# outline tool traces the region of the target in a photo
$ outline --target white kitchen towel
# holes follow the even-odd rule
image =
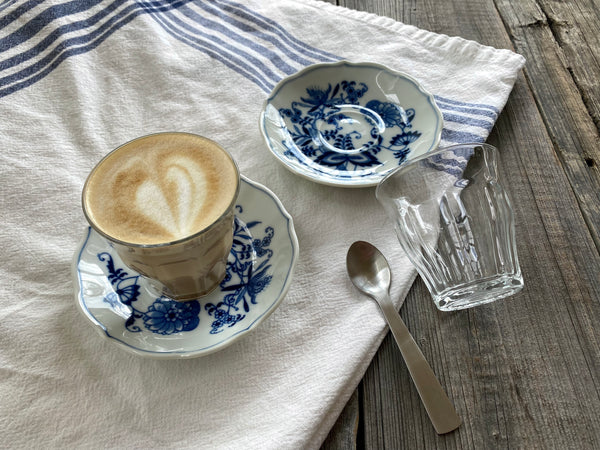
[[[390,223],[374,197],[374,189],[342,189],[315,184],[286,170],[268,151],[259,131],[258,118],[263,102],[276,82],[310,64],[344,59],[380,63],[413,76],[434,94],[445,120],[442,144],[485,140],[507,99],[524,59],[508,50],[490,48],[459,38],[436,34],[384,18],[312,0],[214,0],[208,1],[54,0],[0,3],[0,307],[0,446],[12,448],[317,448],[323,441],[368,366],[387,330],[375,303],[357,293],[345,273],[345,254],[353,240],[368,240],[383,250],[393,267],[393,297],[399,308],[416,275],[400,248]],[[202,358],[183,360],[153,360],[131,355],[99,336],[75,306],[71,258],[87,226],[80,208],[80,193],[88,172],[105,153],[134,137],[165,130],[194,132],[216,140],[233,153],[243,174],[273,190],[293,217],[301,250],[290,291],[276,311],[253,332],[223,350]]]

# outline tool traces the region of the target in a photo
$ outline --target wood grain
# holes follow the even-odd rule
[[[513,298],[465,311],[444,314],[436,310],[423,283],[417,279],[400,313],[465,422],[458,431],[440,437],[434,432],[391,335],[385,339],[354,397],[322,448],[412,449],[417,448],[533,448],[582,449],[600,448],[600,333],[596,324],[600,323],[600,178],[599,116],[600,44],[597,30],[600,0],[554,1],[462,0],[330,0],[343,6],[380,14],[436,32],[460,36],[500,48],[511,48],[527,57],[527,63],[488,141],[502,150],[501,172],[514,204],[519,252],[526,288]],[[346,417],[358,417],[358,431],[354,422]]]
[[[538,105],[545,127],[549,134],[561,167],[566,173],[596,246],[600,250],[600,139],[598,131],[599,104],[600,44],[597,30],[592,33],[590,27],[597,28],[600,2],[596,5],[595,13],[587,2],[553,2],[551,7],[545,2],[539,4],[532,0],[516,2],[500,0],[498,4],[503,19],[515,43],[516,50],[527,58],[526,73],[529,87]]]

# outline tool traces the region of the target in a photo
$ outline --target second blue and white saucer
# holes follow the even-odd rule
[[[260,128],[269,149],[278,160],[295,173],[322,184],[346,187],[374,186],[388,173],[399,166],[404,161],[435,149],[440,141],[443,121],[442,115],[433,98],[414,78],[373,63],[342,62],[312,65],[278,83],[265,103],[260,119]]]

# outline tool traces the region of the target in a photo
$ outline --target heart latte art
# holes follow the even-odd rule
[[[237,171],[231,158],[214,142],[198,136],[176,133],[165,133],[135,140],[110,153],[94,170],[90,176],[84,194],[84,205],[89,218],[108,235],[120,241],[143,245],[152,245],[175,241],[197,233],[214,223],[229,207],[237,192]]]

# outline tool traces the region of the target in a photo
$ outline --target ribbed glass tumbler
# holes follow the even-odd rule
[[[523,288],[523,280],[519,265],[515,240],[514,219],[511,204],[506,192],[498,182],[497,169],[498,151],[488,144],[461,144],[440,149],[406,163],[383,179],[376,189],[377,198],[393,221],[400,244],[426,284],[438,309],[445,311],[463,309],[494,301],[514,294]]]

